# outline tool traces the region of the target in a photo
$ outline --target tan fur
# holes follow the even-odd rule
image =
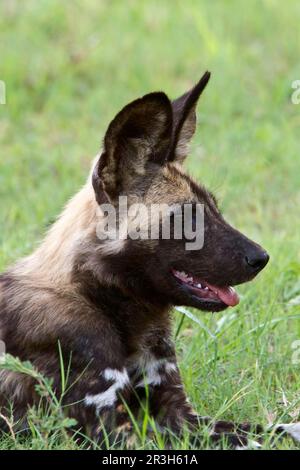
[[[70,275],[74,264],[74,260],[79,250],[82,243],[87,243],[95,231],[97,205],[91,184],[88,182],[70,201],[56,222],[52,227],[41,244],[35,252],[18,263],[13,270],[14,273],[38,283],[38,285],[61,285],[70,283]]]

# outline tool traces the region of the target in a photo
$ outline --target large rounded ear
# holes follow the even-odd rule
[[[208,82],[210,77],[210,73],[206,72],[195,86],[191,90],[172,102],[173,114],[173,137],[171,150],[169,156],[169,161],[176,161],[181,162],[187,157],[189,144],[196,130],[196,108],[197,102],[201,94]]]
[[[172,120],[173,116],[171,102],[163,92],[154,92],[134,101],[123,108],[117,115],[109,126],[104,139],[104,147],[103,152],[93,172],[93,184],[98,202],[103,201],[103,191],[109,200],[114,200],[119,194],[123,194],[133,188],[136,178],[146,175],[146,168],[149,162],[161,165],[165,162],[171,144],[172,132]]]

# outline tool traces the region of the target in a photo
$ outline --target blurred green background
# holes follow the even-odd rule
[[[150,91],[163,90],[173,99],[194,84],[206,69],[212,71],[212,78],[198,106],[198,126],[187,169],[216,193],[226,217],[240,229],[259,242],[270,252],[272,262],[256,281],[239,289],[244,297],[233,318],[229,320],[216,345],[202,330],[183,330],[179,338],[183,375],[193,399],[206,414],[211,414],[223,404],[224,398],[234,395],[237,385],[254,383],[242,405],[234,402],[227,414],[236,418],[266,418],[271,408],[276,415],[282,391],[291,403],[298,397],[300,386],[300,367],[292,363],[292,342],[300,338],[299,316],[300,292],[300,105],[291,104],[292,82],[300,78],[300,2],[296,0],[285,2],[274,0],[225,1],[217,0],[154,1],[132,0],[86,0],[82,1],[32,0],[22,1],[0,0],[0,79],[6,82],[7,104],[0,106],[0,226],[1,270],[19,257],[30,252],[68,199],[85,181],[93,157],[99,149],[107,125],[121,107],[131,100]],[[203,316],[208,327],[218,332],[219,317]],[[209,373],[203,370],[203,364],[210,364]],[[194,337],[195,341],[186,341],[188,333]],[[221,374],[225,376],[221,387],[219,380]]]

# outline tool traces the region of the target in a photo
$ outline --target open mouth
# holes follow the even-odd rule
[[[207,302],[221,302],[227,306],[236,306],[239,302],[239,297],[237,293],[233,287],[229,286],[225,286],[221,287],[212,285],[205,281],[199,279],[183,271],[178,271],[172,268],[172,274],[180,283],[186,287],[191,295],[196,296],[199,300]]]

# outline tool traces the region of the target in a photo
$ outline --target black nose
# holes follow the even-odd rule
[[[261,270],[265,267],[269,260],[269,256],[267,252],[263,250],[256,250],[248,254],[245,258],[245,259],[248,265],[255,271],[259,271]]]

